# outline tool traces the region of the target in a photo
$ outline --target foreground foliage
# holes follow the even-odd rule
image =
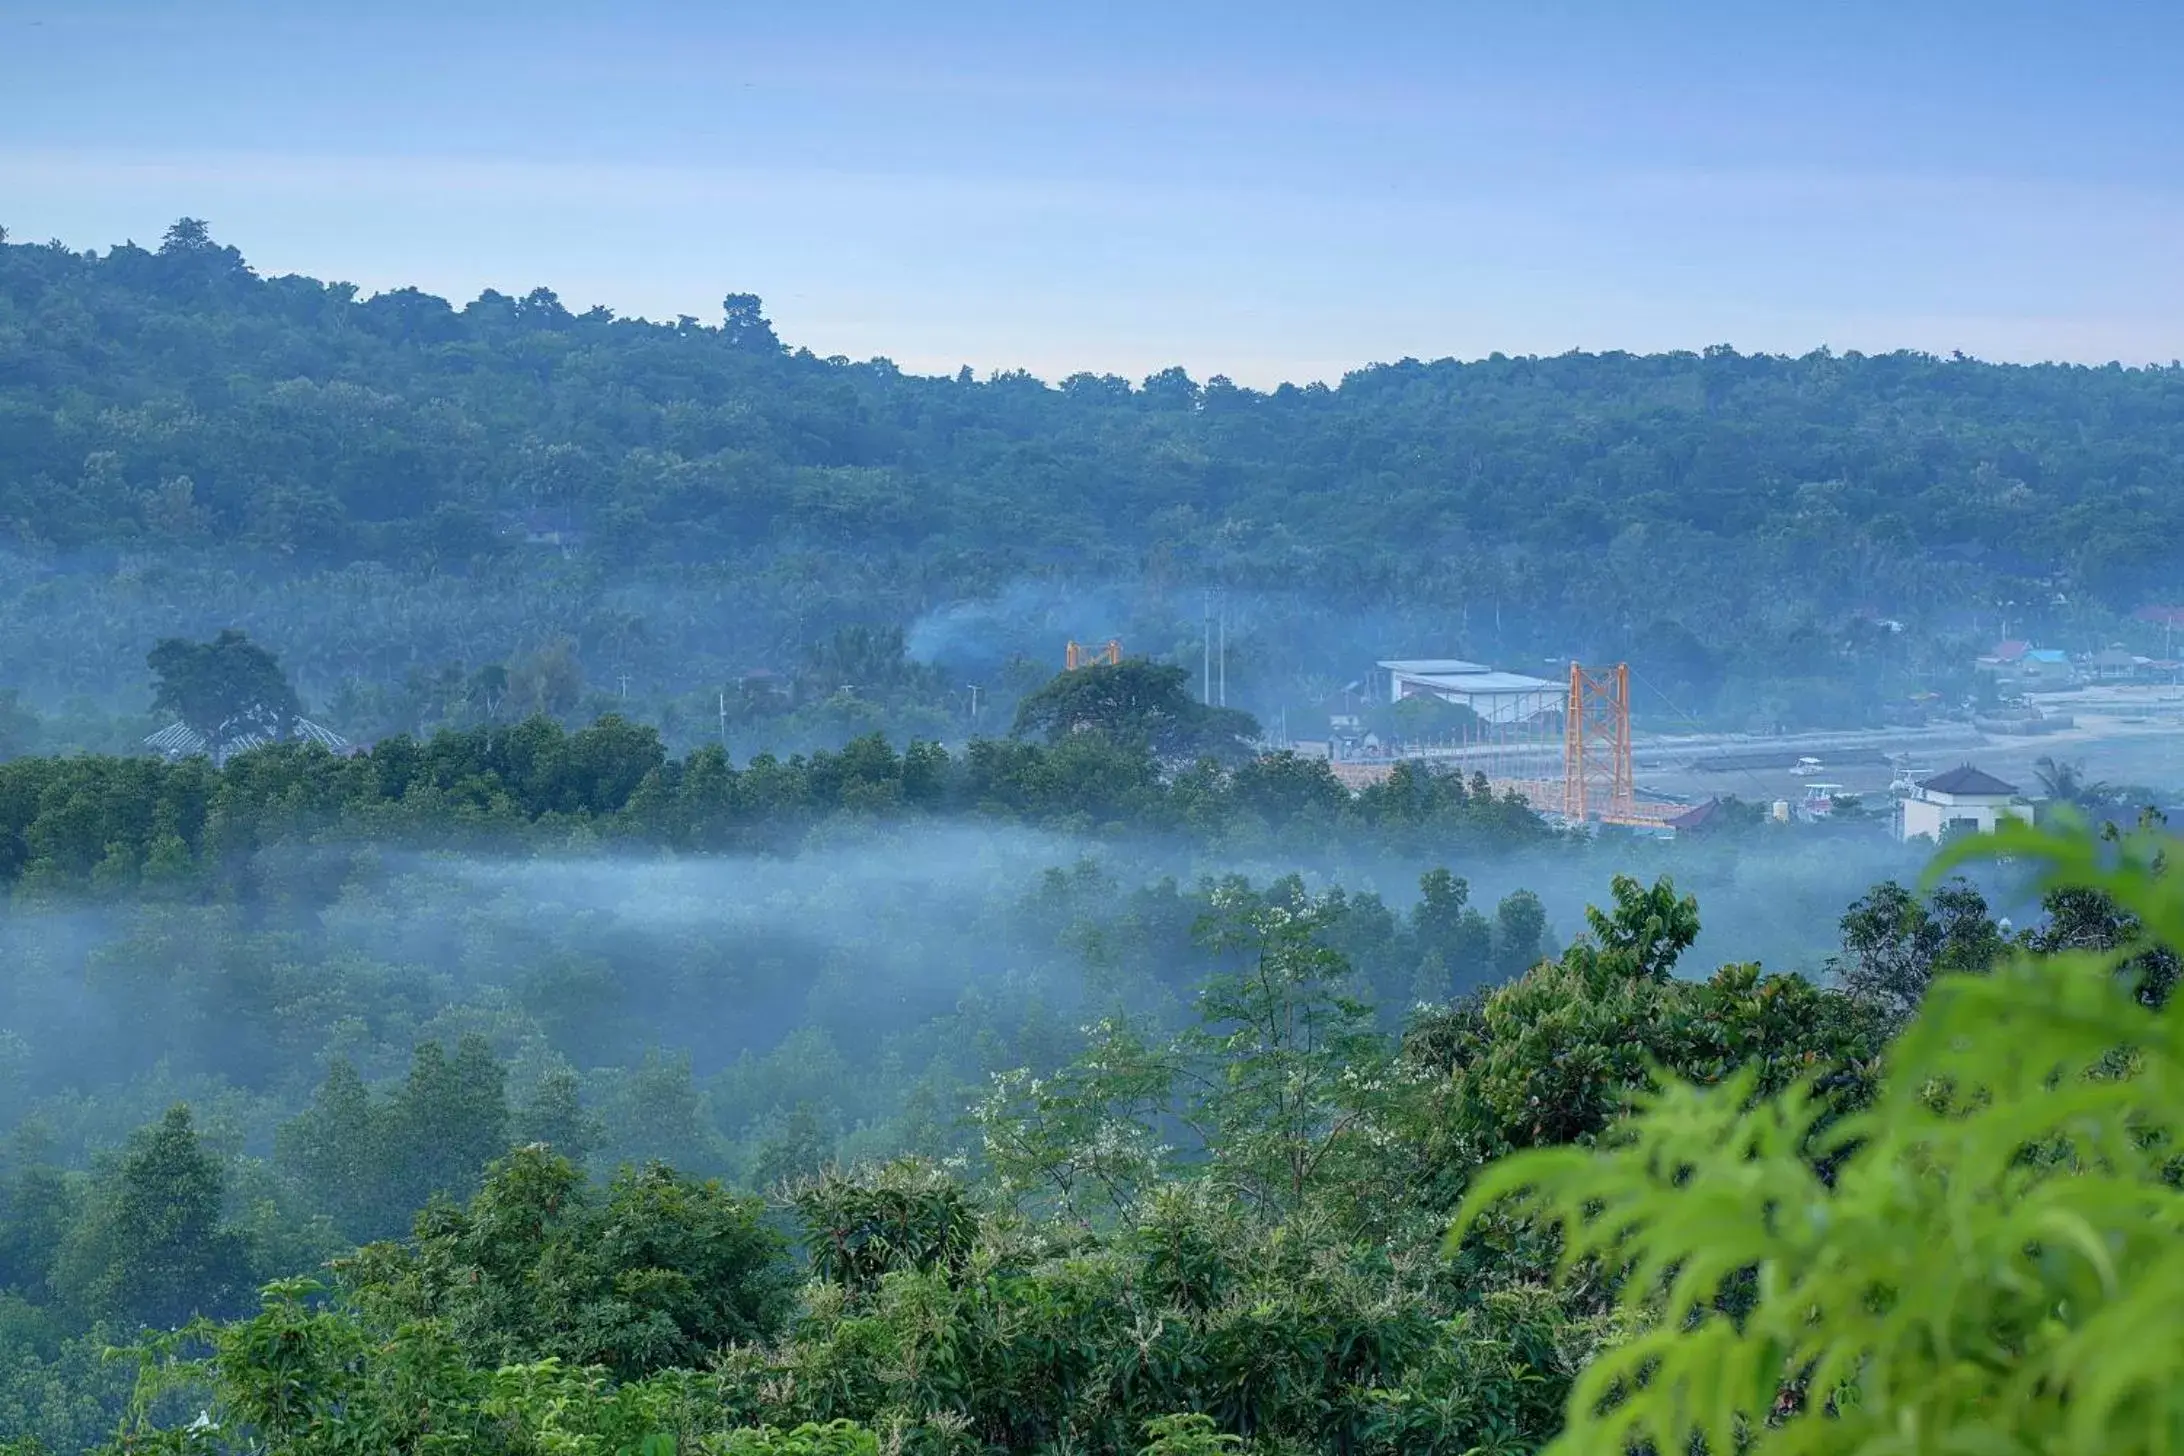
[[[1061,1240],[996,1220],[961,1270],[903,1264],[866,1291],[818,1281],[784,1341],[727,1348],[706,1367],[674,1366],[625,1382],[554,1360],[492,1365],[442,1320],[390,1321],[367,1286],[328,1306],[310,1284],[275,1285],[261,1314],[160,1345],[145,1408],[179,1404],[177,1419],[140,1425],[123,1442],[129,1449],[250,1450],[278,1453],[427,1450],[619,1452],[668,1437],[679,1450],[717,1450],[741,1428],[788,1430],[849,1422],[884,1434],[892,1447],[922,1451],[1137,1451],[1149,1425],[1179,1411],[1201,1411],[1218,1429],[1280,1448],[1397,1453],[1531,1448],[1549,1432],[1563,1391],[1606,1324],[1573,1316],[1544,1289],[1518,1286],[1466,1295],[1436,1270],[1429,1246],[1393,1262],[1321,1225],[1256,1228],[1213,1199],[1175,1188],[1103,1240]]]
[[[2184,947],[2184,902],[2162,875],[2164,846],[2143,832],[2106,857],[2092,837],[2014,827],[1983,848],[2040,864],[2050,886],[2103,895],[2142,930],[2108,950],[2015,954],[1987,974],[1942,977],[1894,1047],[1873,1105],[1828,1135],[1840,1159],[1823,1179],[1807,1157],[1817,1106],[1805,1086],[1752,1102],[1759,1075],[1751,1068],[1714,1087],[1674,1082],[1605,1151],[1537,1150],[1489,1168],[1471,1193],[1469,1217],[1507,1197],[1555,1222],[1566,1240],[1564,1267],[1620,1270],[1622,1307],[1649,1328],[1596,1359],[1570,1393],[1567,1428],[1552,1450],[1620,1456],[1637,1440],[1658,1451],[1865,1452],[2167,1453],[2184,1444],[2184,1347],[2176,1327],[2184,1283],[2184,1203],[2174,1163],[2184,1130],[2184,1007],[2145,1005],[2133,969],[2158,947]]]

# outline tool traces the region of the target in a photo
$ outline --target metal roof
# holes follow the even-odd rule
[[[1377,664],[1380,668],[1406,676],[1445,676],[1482,674],[1492,671],[1487,665],[1458,659],[1418,659],[1414,660],[1384,660]]]
[[[1564,691],[1564,685],[1521,674],[1485,669],[1472,672],[1449,674],[1404,673],[1406,679],[1458,695],[1509,695]]]
[[[145,745],[169,757],[185,757],[208,753],[208,745],[204,736],[184,723],[176,722],[144,739]],[[290,725],[289,738],[293,741],[308,741],[337,752],[348,747],[348,741],[336,732],[299,716]],[[277,741],[272,735],[255,725],[231,734],[225,731],[231,724],[222,724],[223,739],[217,757],[221,759]]]

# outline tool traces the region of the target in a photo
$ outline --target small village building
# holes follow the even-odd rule
[[[2067,652],[2059,649],[2034,648],[2025,653],[2022,659],[2013,666],[2012,675],[2025,687],[2066,687],[2075,684],[2079,675]]]
[[[2031,823],[2033,807],[2021,798],[2018,787],[1967,764],[1921,780],[1899,806],[1899,837],[1906,842],[1923,837],[1938,843],[1958,833],[1992,833],[2002,821],[2013,819]]]
[[[531,546],[559,549],[564,555],[571,555],[585,543],[586,533],[568,512],[554,509],[533,509],[502,516],[502,533]]]
[[[2082,679],[2079,669],[2064,650],[2035,647],[2022,640],[2010,640],[1999,643],[1976,661],[1978,668],[1995,674],[1998,684],[2013,690],[2066,688],[2075,685]]]
[[[1727,825],[1728,817],[1719,798],[1710,798],[1663,821],[1663,827],[1677,838],[1702,835],[1719,830]]]
[[[2144,681],[2154,676],[2150,660],[2117,647],[2112,647],[2091,656],[2086,665],[2089,674],[2094,681],[2101,683],[2126,683]]]

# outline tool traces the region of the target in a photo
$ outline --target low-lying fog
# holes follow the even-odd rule
[[[637,1067],[682,1066],[725,1140],[790,1107],[819,1107],[840,1134],[882,1116],[907,1085],[923,1086],[941,1123],[961,1109],[960,1092],[999,1065],[1067,1056],[1088,1006],[1181,1016],[1210,962],[1189,936],[1204,876],[1243,875],[1257,884],[1297,871],[1310,888],[1379,896],[1400,922],[1431,859],[1321,854],[1314,863],[1210,855],[1174,842],[1090,840],[999,826],[925,825],[829,830],[792,858],[674,858],[603,852],[535,858],[478,858],[343,847],[288,875],[328,891],[265,908],[144,902],[97,911],[12,912],[0,927],[9,973],[0,984],[0,1114],[26,1115],[69,1156],[117,1139],[179,1095],[205,1103],[236,1144],[264,1149],[279,1121],[304,1105],[333,1055],[349,1057],[370,1081],[400,1077],[414,1045],[478,1032],[510,1067],[512,1095],[556,1065],[577,1070],[592,1101],[612,1102]],[[1683,971],[1744,959],[1820,975],[1844,907],[1880,878],[1915,879],[1921,859],[1897,846],[1789,837],[1781,850],[1621,841],[1452,860],[1482,914],[1516,891],[1535,893],[1548,912],[1550,949],[1580,932],[1585,905],[1607,902],[1611,874],[1668,875],[1699,899],[1704,930]],[[1492,979],[1491,965],[1448,967],[1452,992]],[[1411,967],[1380,968],[1398,1001]]]

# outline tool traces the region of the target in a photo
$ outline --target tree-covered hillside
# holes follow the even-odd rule
[[[2011,625],[2099,644],[2139,605],[2175,594],[2174,546],[2184,535],[2184,370],[2005,366],[1919,355],[1579,355],[1378,365],[1325,385],[1249,391],[1222,379],[907,375],[884,360],[820,359],[779,342],[753,296],[729,295],[719,321],[655,323],[569,309],[547,288],[468,302],[260,275],[187,219],[155,249],[0,245],[0,637],[23,689],[48,700],[118,691],[153,637],[240,625],[274,646],[321,698],[347,681],[382,693],[449,663],[471,668],[565,643],[599,686],[698,709],[749,668],[791,669],[845,622],[914,631],[954,605],[1044,582],[1048,605],[981,618],[985,634],[926,633],[942,652],[1058,656],[1061,634],[1128,629],[1153,656],[1195,646],[1202,588],[1227,589],[1238,606],[1233,688],[1244,707],[1305,709],[1375,655],[1445,649],[1514,662],[1545,653],[1626,654],[1685,708],[1845,717],[1880,686],[1961,663],[1979,634]],[[1906,624],[1902,634],[1862,630],[1860,611]]]

